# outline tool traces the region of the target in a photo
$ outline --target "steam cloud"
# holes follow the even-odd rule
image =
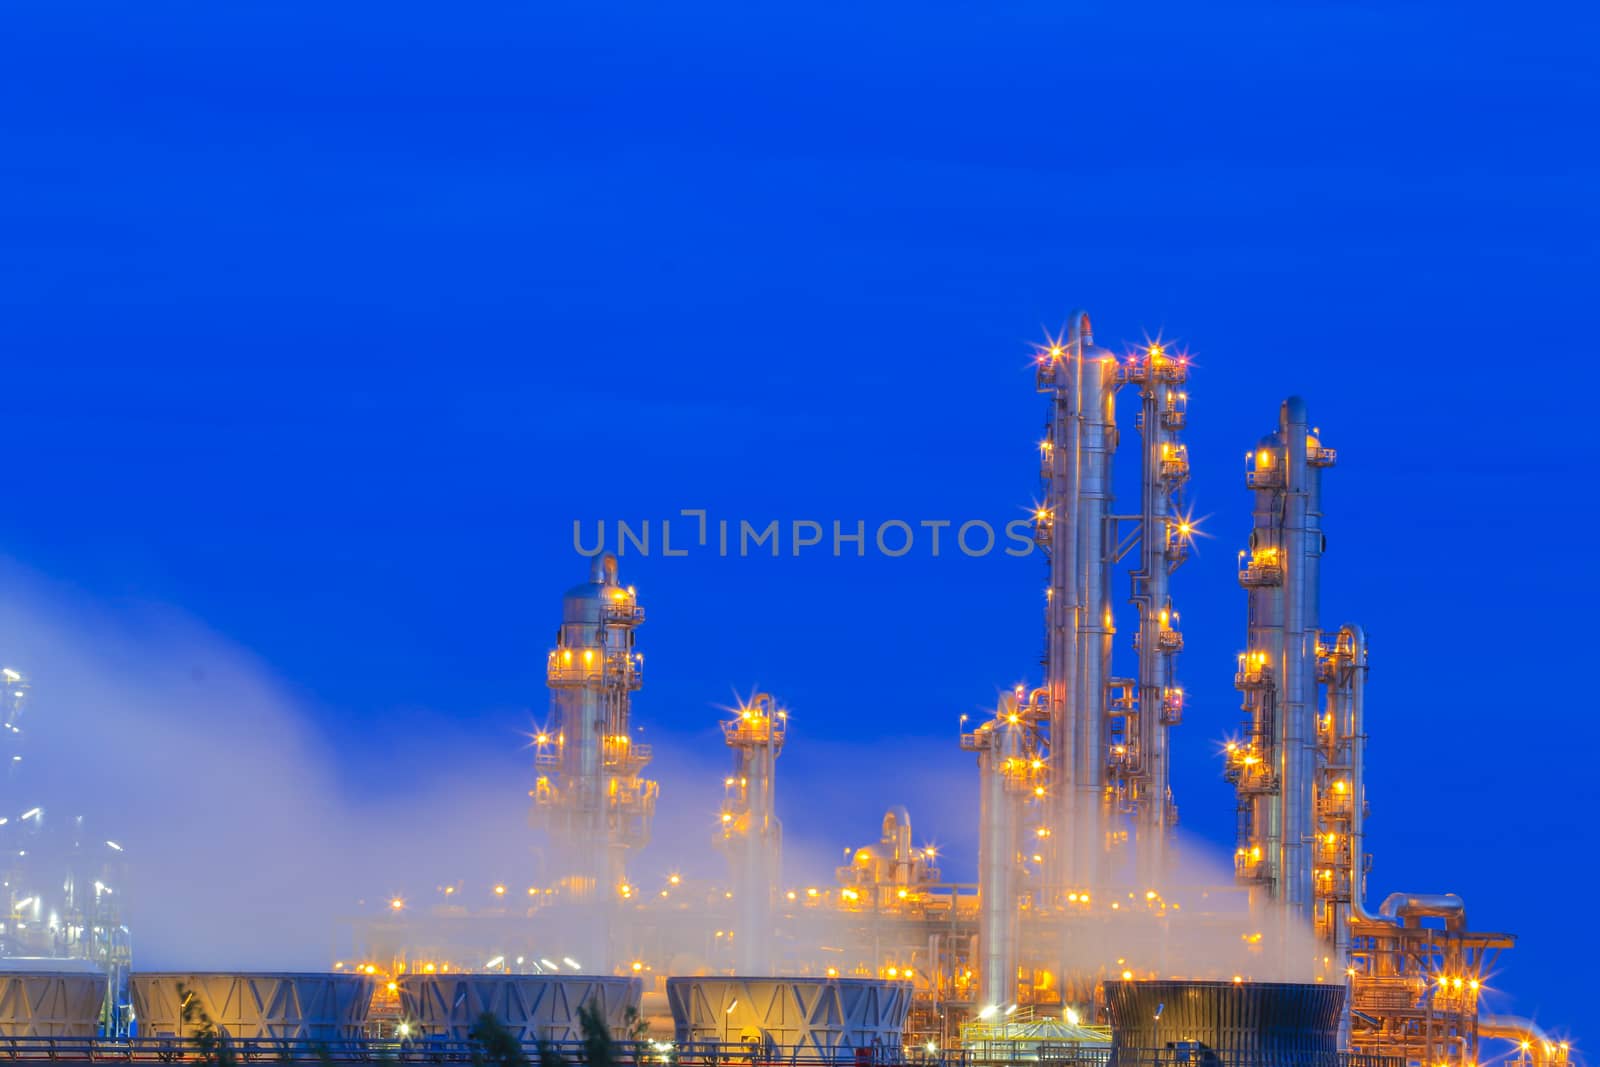
[[[513,732],[474,738],[442,725],[393,742],[393,775],[373,793],[357,790],[311,714],[254,658],[185,616],[162,608],[99,609],[8,562],[0,565],[9,594],[0,603],[0,659],[27,672],[33,685],[21,776],[7,787],[11,803],[43,803],[48,818],[85,814],[96,835],[118,840],[128,850],[122,919],[134,932],[136,969],[323,970],[349,947],[343,918],[380,913],[392,894],[429,906],[442,884],[505,885],[516,895],[537,881],[540,856],[525,817],[532,769]],[[853,745],[804,734],[803,720],[779,766],[779,806],[785,820],[784,888],[830,887],[847,845],[875,844],[882,810],[909,801],[918,844],[938,839],[947,881],[970,880],[976,848],[976,773],[967,757],[934,739],[865,740]],[[1320,951],[1310,933],[1250,918],[1233,887],[1230,867],[1193,842],[1182,842],[1163,896],[1181,906],[1157,916],[1133,899],[1116,922],[1065,924],[1056,933],[1074,964],[1114,977],[1122,965],[1172,976],[1301,980],[1316,972]],[[711,730],[698,744],[652,736],[663,792],[652,845],[632,863],[633,879],[647,898],[670,870],[687,881],[722,882],[724,866],[710,846],[726,766],[719,740]],[[873,953],[850,918],[818,908],[789,927],[773,970],[811,970]],[[711,945],[720,921],[700,907],[685,910],[675,943]],[[906,772],[836,778],[838,767],[879,768],[890,746]],[[706,959],[682,949],[663,964],[699,971]],[[560,932],[533,926],[525,935],[558,941]],[[1098,909],[1111,899],[1110,887],[1097,887]],[[544,693],[527,695],[542,713]]]

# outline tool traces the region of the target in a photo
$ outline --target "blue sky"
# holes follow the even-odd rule
[[[1595,276],[1594,14],[1581,9],[1420,5],[809,5],[803,9],[504,4],[463,6],[20,3],[7,9],[0,38],[0,315],[6,467],[0,550],[57,591],[111,614],[177,610],[258,659],[302,705],[348,787],[383,794],[412,773],[406,739],[438,728],[506,753],[546,704],[541,677],[562,591],[585,573],[571,546],[572,520],[661,518],[697,506],[729,519],[1013,519],[1037,492],[1034,450],[1044,415],[1027,367],[1028,345],[1081,304],[1114,348],[1160,330],[1192,347],[1192,496],[1213,538],[1174,583],[1188,641],[1180,669],[1192,699],[1173,774],[1185,828],[1227,846],[1233,805],[1213,750],[1238,717],[1230,673],[1245,625],[1232,565],[1250,523],[1240,460],[1289,392],[1301,392],[1341,462],[1328,478],[1325,625],[1359,620],[1371,636],[1372,898],[1397,890],[1462,892],[1475,925],[1521,935],[1504,975],[1519,1008],[1578,1023],[1589,996],[1559,979],[1595,948],[1593,930],[1538,900],[1594,875],[1585,781],[1598,731],[1586,691],[1586,610],[1596,590],[1586,364]],[[670,744],[716,753],[715,705],[759,682],[796,709],[784,804],[791,836],[840,846],[872,836],[883,805],[909,799],[922,838],[971,844],[968,759],[955,750],[954,721],[1037,669],[1043,562],[914,553],[903,559],[624,559],[650,616],[639,721]],[[800,805],[800,787],[827,781],[827,803]]]

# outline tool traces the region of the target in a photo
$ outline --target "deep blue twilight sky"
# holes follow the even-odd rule
[[[1596,271],[1595,15],[1580,9],[1401,4],[1227,5],[906,4],[697,6],[71,3],[13,3],[0,18],[0,452],[5,458],[0,543],[15,590],[135,633],[151,615],[183,618],[257,664],[298,710],[342,789],[400,800],[442,749],[473,755],[519,826],[528,775],[517,732],[544,713],[543,666],[563,591],[587,571],[570,546],[573,519],[660,519],[692,506],[729,519],[1013,519],[1034,496],[1043,404],[1032,390],[1027,344],[1083,304],[1114,348],[1160,330],[1192,347],[1192,498],[1214,537],[1176,579],[1191,709],[1176,737],[1175,788],[1188,832],[1230,848],[1233,808],[1214,750],[1237,719],[1231,672],[1244,621],[1232,567],[1249,523],[1241,460],[1288,392],[1302,392],[1341,462],[1328,478],[1325,624],[1360,620],[1371,635],[1372,899],[1396,889],[1462,892],[1475,925],[1521,935],[1500,980],[1518,1009],[1580,1025],[1593,992],[1565,979],[1596,951],[1594,929],[1561,904],[1595,877],[1591,757],[1600,734],[1589,689],[1596,579],[1590,377]],[[791,838],[827,851],[872,838],[885,804],[909,801],[921,838],[951,844],[950,873],[972,875],[974,773],[955,747],[955,720],[1038,669],[1043,561],[918,551],[902,559],[623,559],[649,613],[638,720],[661,746],[719,761],[715,706],[759,682],[796,710],[780,801]],[[70,719],[69,680],[35,672],[40,708]],[[19,624],[0,658],[42,661]],[[152,755],[139,773],[178,774]]]

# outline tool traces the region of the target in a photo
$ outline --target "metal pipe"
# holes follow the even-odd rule
[[[1005,1006],[1015,1001],[1017,971],[1019,814],[1010,786],[1010,772],[1023,753],[1023,731],[1013,693],[1003,697],[995,718],[975,731],[968,747],[978,750],[981,786],[980,884],[980,981],[984,1006]]]
[[[1248,743],[1257,747],[1261,766],[1270,767],[1277,783],[1273,789],[1254,791],[1250,799],[1252,829],[1250,847],[1260,849],[1257,886],[1252,891],[1252,908],[1261,911],[1261,890],[1276,898],[1282,891],[1282,809],[1281,796],[1283,623],[1286,594],[1283,581],[1284,557],[1280,511],[1271,475],[1281,478],[1285,465],[1281,430],[1259,442],[1250,459],[1258,483],[1254,491],[1253,525],[1249,549],[1253,566],[1259,561],[1277,574],[1277,580],[1251,585],[1248,597],[1248,621],[1247,654],[1257,657],[1260,665],[1266,667],[1267,683],[1246,694],[1251,733]]]
[[[1544,1067],[1558,1060],[1556,1053],[1563,1047],[1548,1035],[1537,1022],[1522,1016],[1489,1013],[1478,1015],[1478,1035],[1480,1039],[1485,1038],[1508,1040],[1521,1044],[1524,1050],[1532,1054],[1532,1060],[1536,1067]]]
[[[720,828],[714,842],[727,853],[734,882],[734,895],[740,918],[736,938],[740,974],[751,975],[770,973],[773,898],[780,875],[782,828],[775,809],[776,762],[786,738],[787,714],[769,694],[758,693],[736,710],[734,717],[722,723],[725,742],[734,754],[733,774],[725,780],[726,792]]]
[[[1312,877],[1308,842],[1311,837],[1314,777],[1315,701],[1307,701],[1308,688],[1314,693],[1315,671],[1307,669],[1315,655],[1311,643],[1315,620],[1307,614],[1315,593],[1309,588],[1313,575],[1307,565],[1308,513],[1307,418],[1303,400],[1293,396],[1283,403],[1280,416],[1286,462],[1283,507],[1283,535],[1286,583],[1283,630],[1283,751],[1280,756],[1283,807],[1281,899],[1289,913],[1309,920],[1312,906]]]
[[[1110,671],[1112,634],[1109,555],[1106,534],[1107,516],[1112,497],[1111,470],[1115,447],[1115,356],[1094,344],[1087,334],[1087,319],[1077,349],[1081,372],[1081,474],[1078,498],[1078,554],[1082,606],[1078,614],[1078,663],[1074,744],[1075,826],[1071,826],[1075,852],[1072,874],[1077,889],[1101,883],[1108,814],[1105,796],[1106,753],[1103,738],[1106,680]]]
[[[574,939],[588,966],[609,970],[608,915],[615,901],[610,890],[626,881],[626,852],[647,842],[656,786],[638,774],[649,761],[648,751],[631,745],[630,694],[640,686],[641,661],[634,649],[634,630],[644,619],[632,589],[619,585],[615,556],[596,557],[589,581],[572,588],[564,596],[562,624],[548,662],[547,681],[552,693],[552,724],[536,741],[537,784],[535,818],[549,830],[563,893],[586,902]]]
[[[1380,906],[1379,913],[1381,918],[1411,925],[1413,920],[1428,917],[1445,919],[1447,931],[1460,932],[1467,929],[1467,919],[1463,900],[1457,894],[1412,894],[1397,892],[1387,897]]]
[[[1347,622],[1340,629],[1340,636],[1348,635],[1352,647],[1349,707],[1351,813],[1349,821],[1349,847],[1351,867],[1351,918],[1357,921],[1372,922],[1382,919],[1368,910],[1365,903],[1365,884],[1364,825],[1366,798],[1364,765],[1366,744],[1364,728],[1364,691],[1368,671],[1366,638],[1362,626]]]
[[[1053,831],[1046,880],[1052,892],[1075,880],[1073,845],[1078,820],[1076,814],[1079,725],[1078,720],[1079,613],[1081,606],[1077,533],[1079,485],[1081,475],[1080,432],[1081,361],[1075,357],[1082,336],[1088,332],[1088,315],[1080,310],[1071,314],[1065,345],[1054,345],[1043,355],[1038,387],[1052,395],[1049,435],[1050,473],[1044,504],[1050,525],[1050,583],[1047,593],[1046,687],[1049,692],[1049,760],[1051,788],[1048,821]]]
[[[1170,572],[1182,556],[1174,556],[1168,547],[1186,548],[1187,531],[1174,530],[1177,501],[1188,476],[1187,457],[1168,412],[1178,411],[1175,385],[1187,376],[1186,358],[1168,353],[1161,343],[1153,343],[1130,365],[1129,374],[1140,382],[1142,451],[1139,561],[1133,572],[1133,601],[1139,613],[1138,692],[1138,777],[1137,866],[1139,885],[1152,886],[1159,882],[1166,839],[1171,821],[1167,696],[1175,691],[1173,661],[1181,642],[1170,598]]]

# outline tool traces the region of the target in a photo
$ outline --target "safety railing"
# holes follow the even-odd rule
[[[1180,1044],[1154,1050],[1044,1042],[1011,1049],[960,1050],[881,1046],[795,1049],[741,1042],[691,1042],[678,1045],[647,1040],[613,1042],[613,1062],[620,1067],[779,1067],[1009,1067],[1027,1065],[1046,1067],[1405,1067],[1403,1057],[1287,1050],[1230,1051]],[[484,1047],[476,1042],[439,1039],[225,1039],[226,1054],[205,1056],[192,1038],[0,1037],[0,1060],[80,1063],[206,1064],[229,1058],[239,1063],[354,1063],[437,1065],[485,1063]],[[590,1055],[582,1042],[523,1043],[524,1050],[535,1063],[549,1053],[574,1066],[587,1063]]]
[[[1239,569],[1239,582],[1244,587],[1259,587],[1281,585],[1283,578],[1283,568],[1275,563],[1258,563],[1252,562]]]

